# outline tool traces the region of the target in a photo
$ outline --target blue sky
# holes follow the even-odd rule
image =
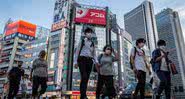
[[[5,22],[10,18],[11,18],[14,20],[22,19],[33,23],[35,24],[49,28],[51,27],[53,16],[53,12],[55,0],[0,0],[0,33],[2,33]],[[144,1],[145,0],[75,0],[79,2],[79,3],[91,5],[102,6],[102,7],[106,6],[110,7],[111,11],[116,14],[117,14],[118,21],[120,26],[124,28],[124,20],[123,15],[127,12],[131,10],[136,7]],[[185,33],[185,4],[184,0],[149,0],[152,1],[154,5],[154,9],[155,13],[157,13],[161,11],[163,9],[168,7],[173,9],[179,12],[180,18],[182,24],[182,28]]]

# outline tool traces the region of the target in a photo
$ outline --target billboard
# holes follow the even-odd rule
[[[59,30],[67,26],[67,22],[64,20],[60,20],[62,21],[57,22],[53,24],[52,23],[51,32]]]
[[[20,32],[18,33],[26,35],[30,36],[35,37],[36,31],[36,25],[30,23],[20,20],[19,21],[8,24],[7,28],[6,29],[5,36],[8,36],[15,33]]]
[[[71,1],[67,0],[56,0],[54,10],[54,17],[53,21],[54,23],[59,21],[62,20],[68,20],[68,16],[67,18],[69,11],[70,13],[69,8],[69,2]]]
[[[77,7],[76,9],[76,13],[75,22],[80,23],[93,24],[102,25],[106,25],[106,11],[104,10],[91,9],[81,8]]]

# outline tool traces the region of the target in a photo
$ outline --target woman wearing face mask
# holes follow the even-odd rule
[[[152,56],[153,61],[154,65],[153,67],[152,65],[154,72],[156,72],[157,75],[160,80],[160,83],[158,87],[156,99],[160,99],[160,96],[164,89],[165,91],[165,93],[166,99],[170,99],[171,95],[170,96],[171,90],[171,80],[170,71],[169,64],[170,60],[168,58],[168,53],[170,53],[166,51],[166,42],[163,40],[159,40],[157,44],[158,46],[158,48],[157,49],[153,51]]]
[[[80,88],[80,95],[81,93],[80,99],[87,99],[86,90],[87,92],[87,86],[90,74],[92,70],[93,63],[94,61],[96,65],[97,63],[96,52],[94,44],[92,40],[92,36],[93,30],[91,28],[87,28],[86,30],[85,28],[84,35],[85,33],[85,38],[81,40],[81,43],[80,41],[77,47],[77,50],[76,50],[74,62],[75,68],[78,68],[79,67],[81,79]]]
[[[116,53],[115,52],[111,46],[110,45],[106,45],[103,50],[104,52],[103,54],[99,55],[98,60],[100,65],[99,66],[99,72],[98,81],[96,93],[96,99],[99,99],[100,97],[100,93],[102,88],[103,90],[103,85],[105,85],[107,94],[106,94],[109,98],[110,99],[111,99],[116,95],[113,81],[113,74],[114,76],[113,67],[113,62],[118,61],[118,54]],[[114,56],[112,55],[113,53],[114,55]]]

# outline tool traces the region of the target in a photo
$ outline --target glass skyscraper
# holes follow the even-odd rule
[[[147,43],[147,47],[149,48],[151,54],[152,52],[156,47],[156,43],[158,39],[157,31],[156,26],[156,22],[154,14],[153,4],[152,3],[148,1],[144,1],[143,3],[131,11],[124,15],[125,30],[129,33],[131,34],[132,38],[133,42],[134,41],[139,38],[145,38],[147,42],[145,43]]]

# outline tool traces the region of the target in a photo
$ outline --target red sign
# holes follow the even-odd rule
[[[7,28],[6,29],[5,36],[6,36],[19,32],[19,33],[34,37],[35,37],[36,31],[36,25],[30,23],[20,20],[19,21],[8,24]]]
[[[96,95],[96,92],[91,91],[87,91],[86,94],[89,95]],[[72,95],[80,95],[80,91],[72,91]]]
[[[75,22],[83,23],[92,24],[102,25],[106,25],[106,11],[102,10],[90,9],[80,8],[76,8],[76,15]]]

